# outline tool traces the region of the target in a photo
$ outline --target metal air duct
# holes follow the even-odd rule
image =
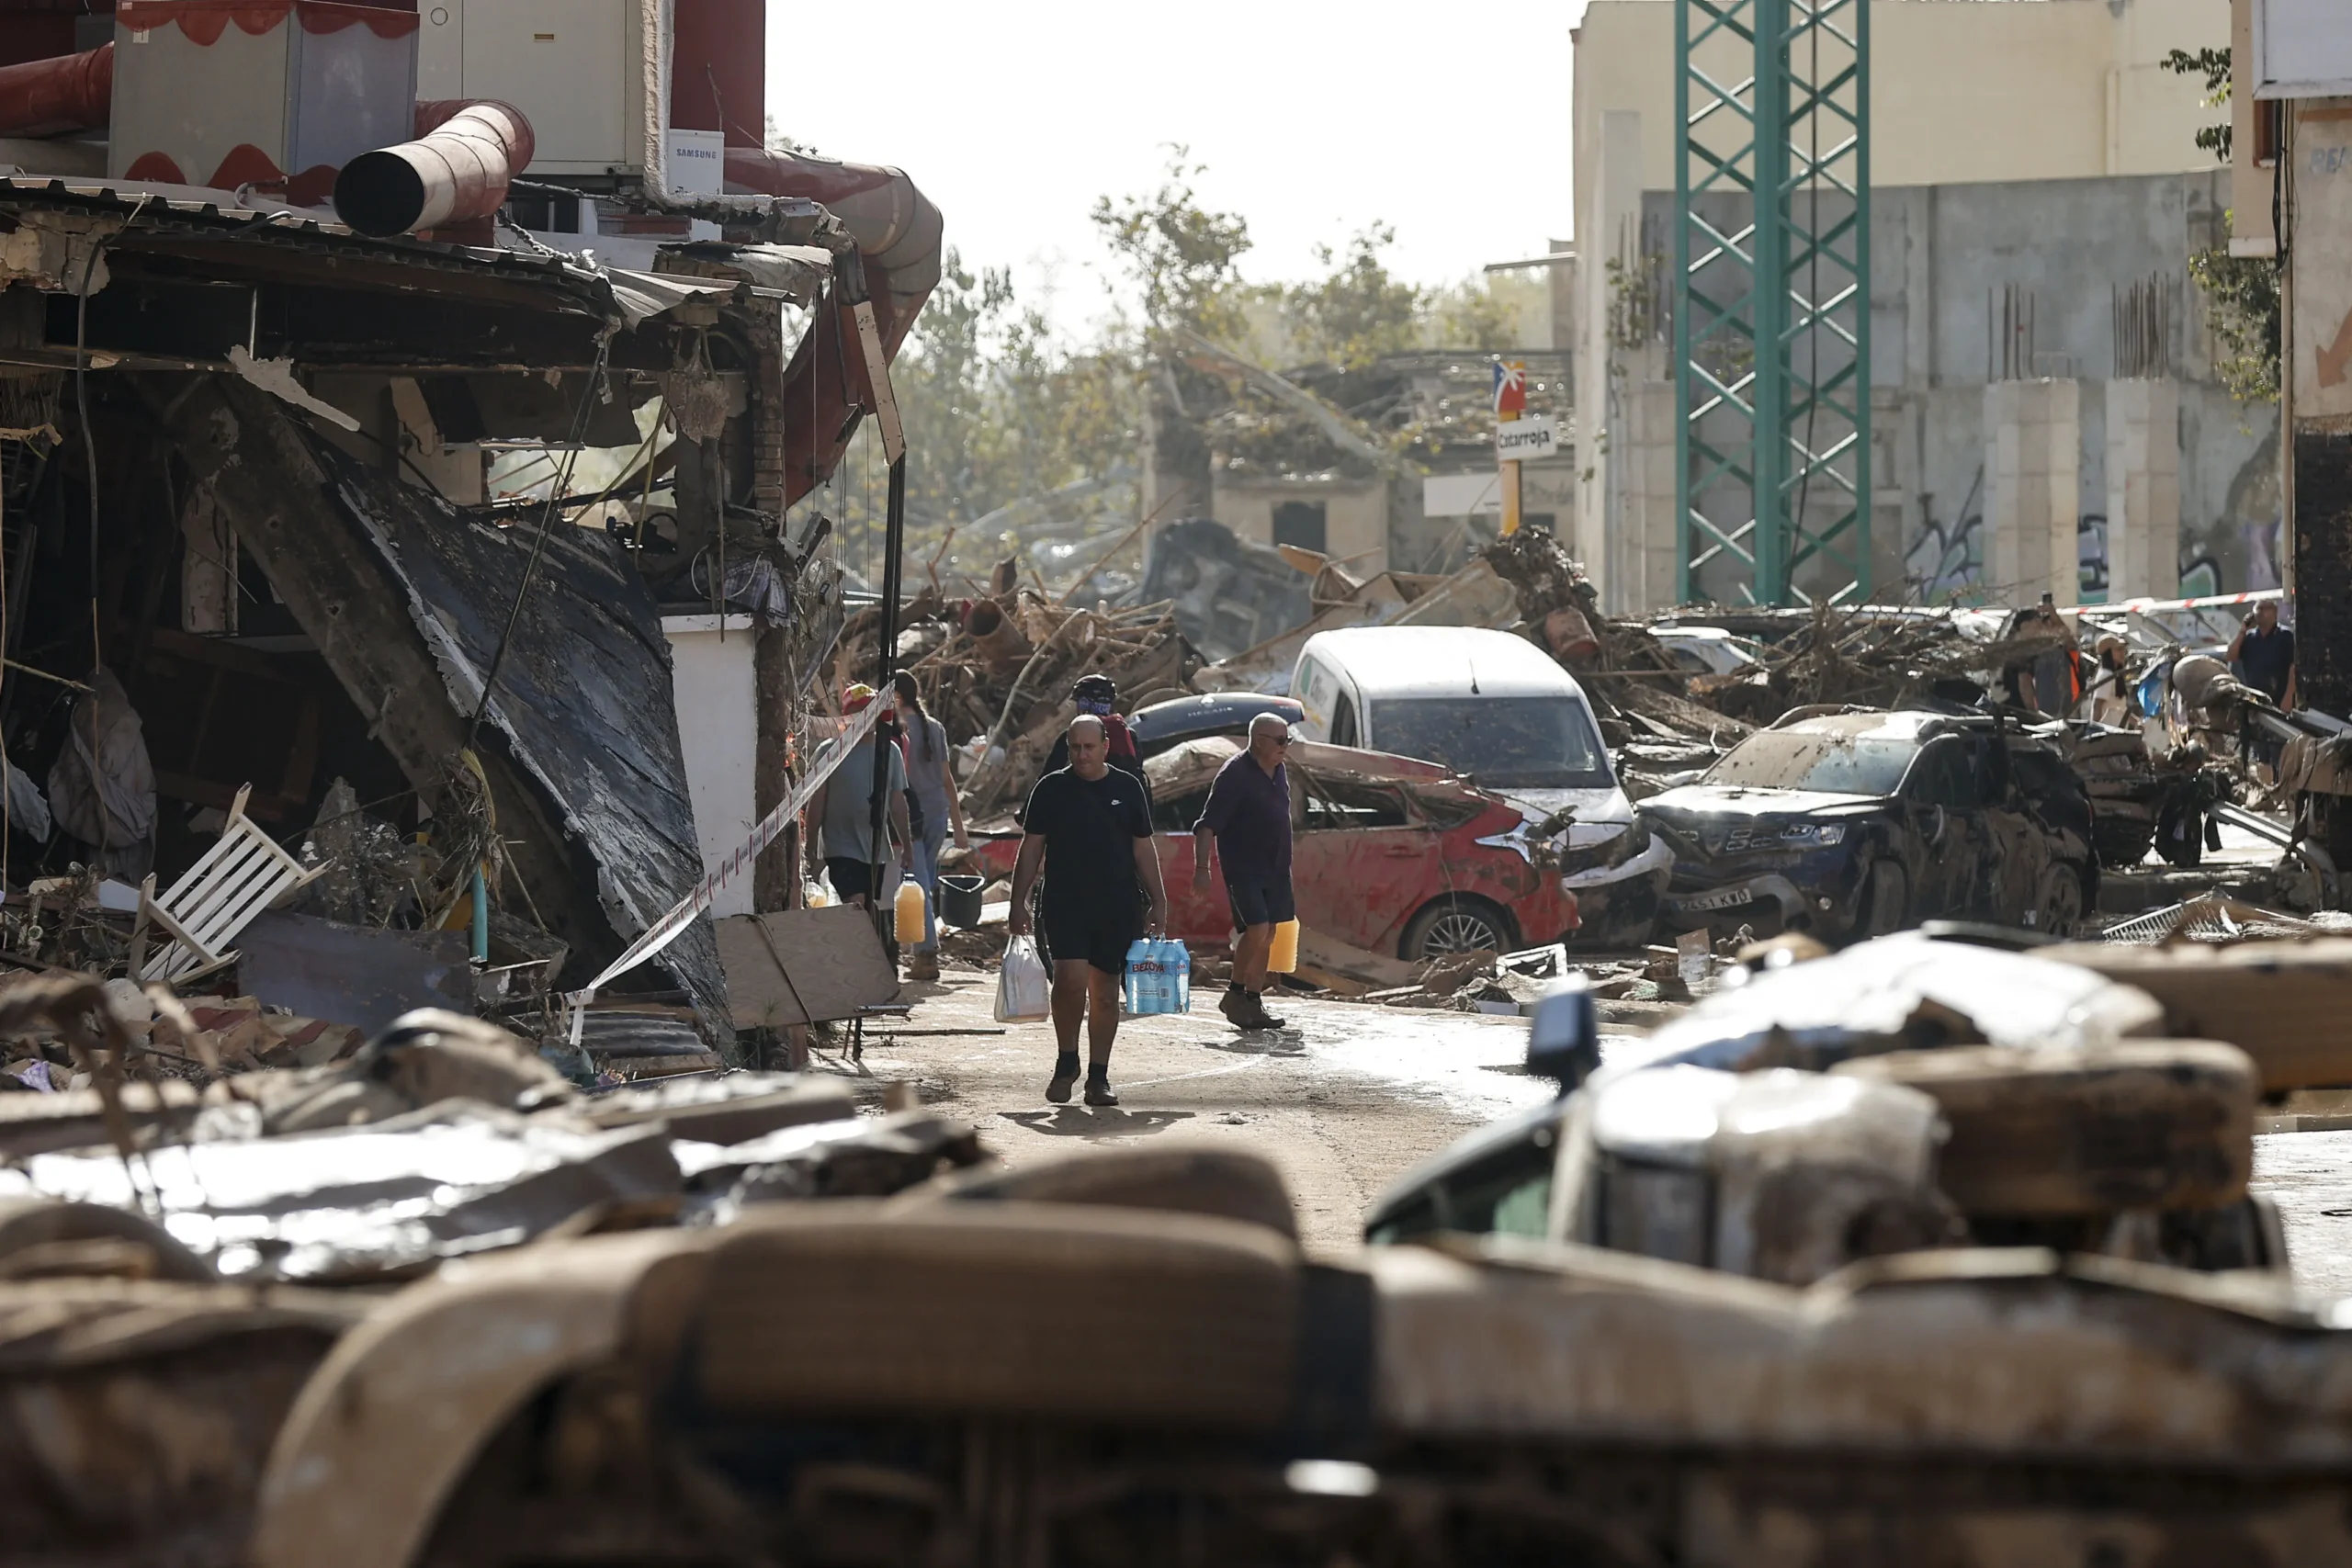
[[[417,140],[360,154],[343,166],[334,182],[334,200],[338,218],[359,233],[388,236],[489,218],[504,203],[510,179],[528,166],[535,149],[530,122],[510,104],[487,100],[431,100],[416,107]]]
[[[0,67],[0,137],[40,137],[107,126],[110,117],[115,45],[109,42],[89,51]]]

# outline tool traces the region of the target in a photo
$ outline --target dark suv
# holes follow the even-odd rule
[[[2098,863],[2092,852],[2092,807],[2080,783],[2054,748],[1991,715],[1802,709],[1745,740],[1694,783],[1640,802],[1642,817],[1672,846],[1676,864],[1659,919],[1669,930],[1804,930],[1832,940],[1879,934],[1939,917],[1984,920],[2071,935],[2097,896]]]

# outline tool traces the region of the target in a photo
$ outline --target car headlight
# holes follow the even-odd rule
[[[1842,823],[1798,823],[1785,828],[1781,835],[1784,842],[1795,847],[1831,847],[1841,843],[1847,830]]]

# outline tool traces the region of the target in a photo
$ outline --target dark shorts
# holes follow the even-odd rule
[[[1296,918],[1292,883],[1286,874],[1272,877],[1227,878],[1229,902],[1237,927],[1245,931],[1250,927],[1280,923]]]
[[[845,900],[857,897],[870,898],[874,896],[873,863],[852,859],[828,857],[825,862],[828,877],[838,895]]]
[[[1129,946],[1144,934],[1140,916],[1123,917],[1088,909],[1057,910],[1049,908],[1043,912],[1042,924],[1046,948],[1054,964],[1082,960],[1099,971],[1115,976],[1124,976]]]

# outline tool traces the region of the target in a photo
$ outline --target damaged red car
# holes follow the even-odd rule
[[[1573,933],[1578,923],[1576,899],[1555,870],[1541,863],[1517,807],[1432,762],[1300,740],[1288,752],[1293,831],[1293,881],[1299,919],[1307,929],[1361,948],[1409,960],[1481,949],[1503,951],[1556,942]],[[1194,890],[1193,829],[1218,769],[1244,748],[1237,738],[1216,736],[1188,741],[1145,762],[1174,935],[1199,943],[1223,942],[1233,931],[1219,863],[1206,892]]]
[[[1305,928],[1357,947],[1408,960],[1477,950],[1507,951],[1560,941],[1574,935],[1579,923],[1576,896],[1533,839],[1519,808],[1433,762],[1300,740],[1288,752],[1293,834],[1293,880],[1298,916]],[[1206,892],[1194,890],[1193,829],[1218,769],[1245,748],[1241,738],[1217,735],[1184,741],[1144,762],[1174,937],[1203,945],[1224,944],[1233,934],[1219,861]],[[1016,833],[981,835],[972,859],[993,877],[1009,876],[1021,841]]]

